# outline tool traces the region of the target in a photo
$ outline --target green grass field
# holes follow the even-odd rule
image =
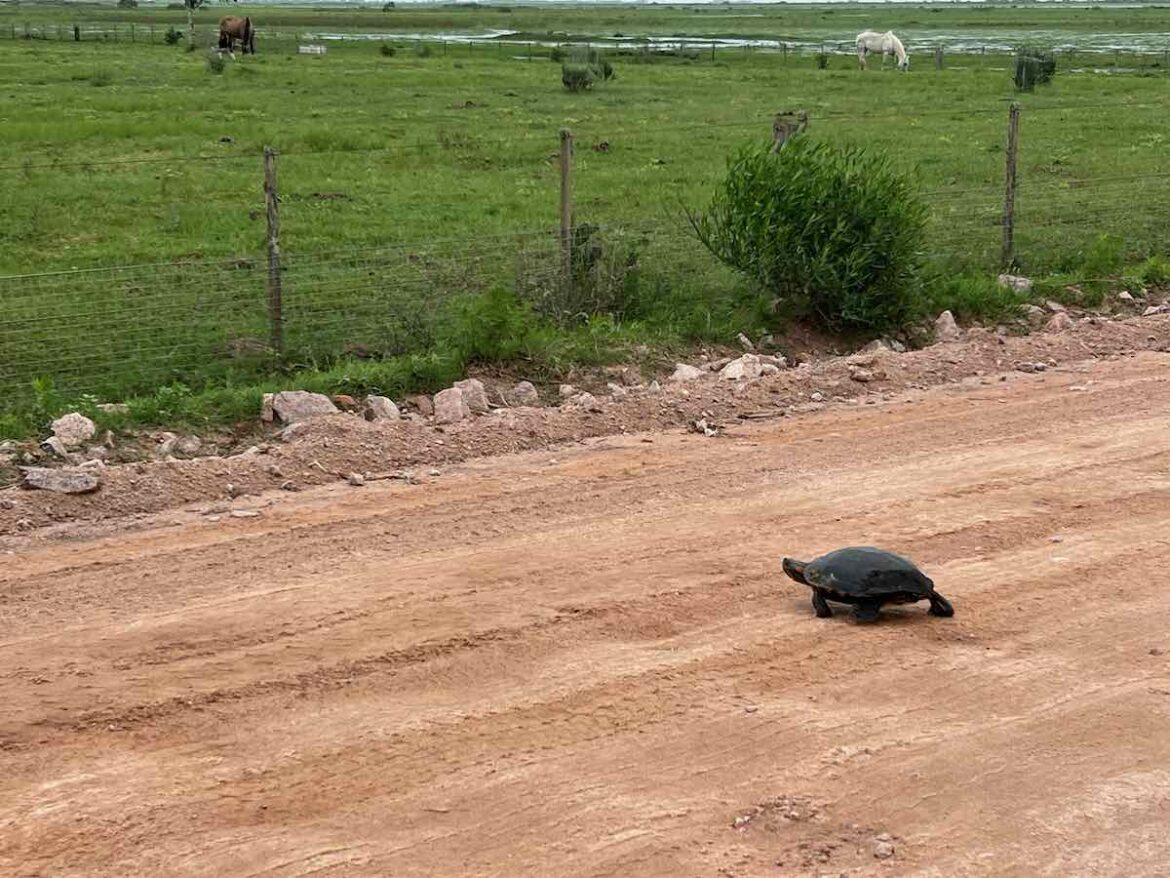
[[[36,403],[32,380],[50,378],[57,394],[121,398],[176,381],[194,390],[275,380],[270,359],[245,362],[226,353],[236,338],[267,338],[261,150],[279,149],[286,350],[279,369],[329,368],[328,387],[409,386],[447,377],[418,363],[436,353],[458,297],[500,285],[541,284],[557,271],[558,128],[574,131],[574,221],[607,227],[638,254],[642,319],[589,327],[586,341],[558,342],[550,369],[581,356],[610,357],[615,342],[717,340],[768,320],[756,299],[687,236],[682,210],[702,206],[738,145],[769,138],[773,112],[800,108],[811,114],[810,137],[885,149],[931,204],[930,259],[953,273],[992,273],[999,257],[1007,106],[1022,102],[1016,261],[1025,273],[1077,275],[1102,233],[1118,236],[1128,263],[1166,252],[1170,225],[1167,69],[1157,52],[1063,55],[1055,82],[1023,96],[1013,90],[1007,54],[949,54],[941,71],[920,51],[909,74],[859,69],[851,57],[835,55],[822,71],[811,54],[722,48],[688,57],[610,51],[618,78],[587,93],[567,93],[547,49],[482,40],[474,44],[397,40],[331,43],[325,57],[299,56],[294,49],[309,32],[484,33],[495,27],[554,41],[619,33],[829,41],[874,24],[873,8],[400,9],[388,12],[248,9],[260,28],[257,56],[229,60],[219,75],[209,68],[207,52],[162,43],[165,30],[186,26],[182,10],[42,7],[0,9],[0,279],[0,410],[25,411]],[[1170,33],[1170,9],[934,9],[899,7],[883,10],[882,26],[919,34],[975,33],[1011,43],[1034,33]],[[352,350],[412,360],[389,371],[337,360]],[[198,12],[200,42],[207,43],[222,7]],[[86,39],[71,40],[78,21]]]

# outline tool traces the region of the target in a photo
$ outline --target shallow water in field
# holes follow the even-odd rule
[[[552,46],[562,43],[586,41],[599,48],[635,47],[640,45],[663,49],[689,48],[706,49],[750,48],[775,51],[802,51],[853,52],[855,34],[836,32],[812,33],[808,32],[770,37],[742,37],[687,35],[584,35],[553,34],[546,38],[536,38],[515,31],[486,30],[478,33],[440,32],[319,32],[303,34],[303,38],[324,41],[421,41],[459,44],[503,42],[509,44]],[[1051,47],[1061,52],[1120,53],[1170,56],[1170,33],[1092,33],[1052,30],[1022,30],[1014,34],[1006,34],[1002,31],[965,31],[909,29],[898,33],[909,51],[929,51],[938,45],[953,53],[1006,53],[1027,42]]]

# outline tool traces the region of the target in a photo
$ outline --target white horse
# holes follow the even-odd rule
[[[859,34],[856,39],[857,56],[862,69],[867,69],[866,56],[871,52],[881,52],[883,65],[886,55],[894,55],[897,60],[897,68],[901,70],[909,70],[909,57],[902,43],[892,31],[881,33],[870,31],[866,31]]]

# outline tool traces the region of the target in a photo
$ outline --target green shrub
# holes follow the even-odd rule
[[[829,329],[893,330],[918,314],[923,306],[920,281],[926,210],[909,182],[891,169],[885,156],[854,147],[838,148],[797,135],[773,153],[769,146],[743,148],[730,162],[728,173],[705,213],[688,216],[698,239],[720,260],[751,278],[783,308],[807,315]]]
[[[526,340],[535,327],[536,321],[531,311],[512,291],[502,287],[496,287],[481,295],[468,295],[455,302],[440,334],[439,348],[450,352],[462,363],[504,361],[517,358],[524,349]]]
[[[223,55],[218,52],[210,52],[207,58],[207,68],[208,72],[214,75],[222,74],[225,68],[226,63]]]
[[[1018,49],[1013,70],[1013,78],[1016,88],[1021,91],[1033,91],[1036,85],[1046,84],[1054,77],[1056,70],[1056,59],[1054,54],[1048,50],[1032,46],[1023,46]]]
[[[385,57],[393,57],[397,51],[395,47],[387,43],[384,42],[380,44],[379,49],[380,54]]]
[[[562,64],[562,85],[571,92],[580,92],[591,88],[594,81],[593,71],[587,66]]]
[[[815,57],[815,61],[817,69],[827,69],[829,65],[830,55],[824,52],[819,52]]]
[[[639,255],[636,242],[620,230],[603,231],[593,224],[580,224],[573,228],[570,244],[569,276],[566,281],[560,259],[546,255],[523,265],[517,276],[518,295],[541,317],[560,327],[589,322],[602,315],[620,320],[626,317],[632,301],[637,294]]]
[[[117,4],[117,8],[122,9],[134,9],[138,7],[138,3],[137,0],[118,0]]]
[[[554,46],[550,51],[549,55],[550,59],[553,63],[561,63],[566,59],[567,55],[564,49],[559,46]]]
[[[95,87],[105,87],[109,85],[113,82],[113,75],[109,70],[103,69],[97,69],[88,78],[89,83]]]
[[[429,58],[433,54],[433,50],[429,44],[419,41],[415,47],[415,55],[420,58]]]
[[[997,322],[1016,316],[1022,307],[1029,302],[1030,296],[999,283],[995,278],[980,274],[974,275],[948,273],[931,279],[926,285],[926,299],[928,312],[934,314],[948,309],[961,321],[974,321]]]
[[[1140,278],[1144,284],[1154,287],[1163,287],[1170,286],[1170,261],[1163,260],[1156,256],[1151,256],[1142,266]]]
[[[168,29],[164,35],[164,42],[168,45],[174,45],[179,43],[183,38],[183,33],[172,26]]]

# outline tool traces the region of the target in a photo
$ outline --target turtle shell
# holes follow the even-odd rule
[[[909,560],[894,553],[871,547],[850,547],[833,551],[808,563],[804,569],[804,576],[810,585],[844,595],[859,596],[875,596],[902,594],[927,596],[933,591],[934,583]]]

